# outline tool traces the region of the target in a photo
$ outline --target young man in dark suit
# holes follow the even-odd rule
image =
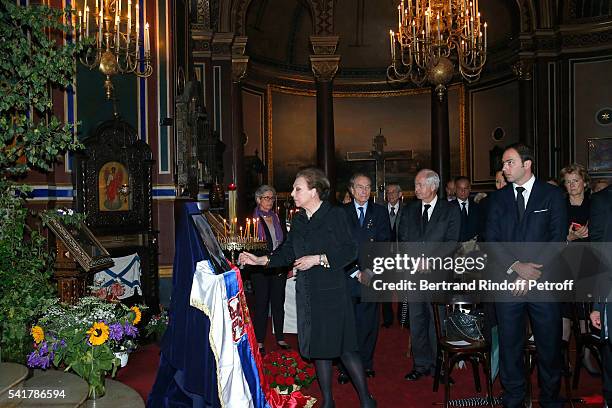
[[[344,207],[347,213],[352,235],[358,245],[373,242],[386,242],[390,241],[391,230],[389,216],[385,208],[381,205],[375,203],[370,198],[372,183],[368,176],[359,173],[353,175],[349,183],[353,200]],[[361,285],[368,285],[373,273],[360,266],[357,258],[354,263],[360,272],[354,277],[348,277],[350,289],[354,307],[359,349],[365,371],[368,377],[374,377],[373,358],[378,333],[379,319],[379,304],[374,302],[361,302]],[[339,383],[348,383],[348,378],[340,365]]]
[[[561,349],[562,325],[560,304],[540,302],[526,294],[526,290],[517,290],[504,301],[499,301],[495,304],[499,329],[501,381],[504,387],[503,406],[511,408],[523,406],[526,395],[524,352],[526,327],[524,323],[528,314],[537,349],[538,374],[540,379],[540,406],[545,407],[561,407],[564,403],[558,398],[562,368]],[[532,150],[523,144],[517,143],[506,148],[502,157],[504,174],[508,182],[507,186],[490,195],[486,229],[486,242],[523,242],[528,243],[549,242],[565,242],[567,233],[567,208],[561,189],[536,178],[533,173],[534,159]],[[542,280],[542,271],[549,276],[554,276],[554,257],[549,253],[530,253],[530,244],[520,251],[500,249],[496,255],[498,261],[496,271],[502,279],[511,282],[520,282],[526,286],[529,280]]]
[[[606,303],[602,303],[596,304],[595,309],[591,314],[591,320],[594,326],[601,330],[603,343],[601,349],[603,372],[603,392],[607,407],[612,407],[612,304],[612,300],[609,296]],[[589,234],[591,242],[606,242],[608,246],[612,241],[612,186],[608,186],[607,188],[591,196],[591,204],[589,226]],[[612,271],[606,271],[609,277]]]
[[[456,200],[450,201],[459,208],[461,215],[461,224],[459,242],[466,242],[478,235],[481,221],[480,206],[471,198],[470,198],[471,186],[470,180],[465,176],[461,176],[455,179],[455,188]]]
[[[460,212],[456,205],[446,200],[437,198],[437,192],[440,186],[439,175],[430,169],[422,169],[415,178],[415,193],[418,200],[407,205],[402,212],[398,235],[399,242],[458,242],[460,226]],[[409,311],[412,351],[414,361],[413,370],[404,376],[406,380],[415,381],[424,376],[431,374],[435,368],[437,345],[432,307],[430,303],[420,302],[409,304]]]

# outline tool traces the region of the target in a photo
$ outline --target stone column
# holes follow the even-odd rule
[[[314,53],[310,58],[312,70],[314,74],[316,82],[317,140],[317,164],[326,174],[331,184],[330,193],[330,201],[335,202],[336,173],[333,108],[333,79],[339,67],[340,56],[335,54],[339,36],[311,36],[310,38]]]
[[[450,178],[450,151],[449,132],[448,109],[448,92],[445,90],[443,94],[432,90],[431,99],[432,106],[431,115],[431,138],[432,170],[436,171],[440,177],[440,182],[439,195],[442,199],[446,197],[445,187]]]
[[[526,60],[521,60],[513,65],[513,70],[519,81],[519,137],[521,142],[535,148],[534,125],[534,102],[533,67],[533,62]]]
[[[244,160],[244,149],[245,139],[243,127],[242,98],[242,87],[241,82],[246,75],[249,57],[244,55],[246,45],[247,41],[247,37],[235,37],[232,47],[232,87],[231,91],[232,109],[232,167],[233,181],[237,187],[237,217],[242,220],[247,216],[248,208],[248,203],[246,203],[246,182]]]

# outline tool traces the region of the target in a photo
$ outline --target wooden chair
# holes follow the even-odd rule
[[[576,303],[572,305],[572,323],[573,333],[575,340],[576,351],[572,385],[573,389],[577,389],[579,383],[581,370],[583,367],[583,360],[584,354],[587,349],[592,353],[601,372],[602,372],[602,364],[599,349],[600,342],[601,342],[599,330],[593,328],[590,324],[590,314],[593,308],[593,303]]]
[[[433,303],[433,310],[437,341],[437,350],[436,367],[434,377],[433,391],[436,392],[440,384],[442,367],[444,367],[444,408],[449,407],[450,397],[450,375],[452,370],[457,363],[461,361],[470,362],[472,366],[476,392],[481,392],[481,388],[479,370],[479,364],[483,365],[484,371],[486,376],[487,394],[487,400],[490,407],[494,407],[493,388],[493,383],[491,377],[491,345],[486,341],[473,341],[466,345],[457,345],[450,343],[445,334],[443,317],[441,315],[441,310],[445,310],[447,316],[451,314],[454,309],[460,307],[474,306],[474,303],[469,303],[459,300],[454,300],[448,304]]]

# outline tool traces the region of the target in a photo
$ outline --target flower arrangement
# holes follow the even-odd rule
[[[264,374],[269,385],[278,390],[279,394],[289,394],[302,388],[308,387],[316,379],[314,367],[310,364],[302,360],[298,352],[293,350],[278,352],[270,352],[263,358],[264,370]]]
[[[120,297],[125,294],[125,289],[123,285],[117,280],[109,286],[103,286],[102,281],[95,281],[93,286],[90,287],[91,294],[101,299],[111,302],[119,302]]]
[[[147,337],[151,337],[157,339],[161,339],[166,330],[169,320],[168,314],[161,304],[160,307],[160,313],[152,316],[145,328],[145,332]]]
[[[96,297],[84,297],[75,305],[55,304],[48,309],[46,313],[30,331],[34,340],[34,350],[28,357],[28,366],[45,369],[52,365],[73,371],[88,382],[90,398],[104,395],[104,378],[109,371],[114,376],[120,363],[119,358],[114,354],[120,351],[131,351],[135,349],[138,332],[136,326],[142,318],[141,307],[135,306],[129,308],[121,303],[111,303]]]

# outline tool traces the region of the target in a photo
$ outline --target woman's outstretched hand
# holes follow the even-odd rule
[[[239,255],[238,259],[238,263],[241,265],[265,265],[267,262],[267,256],[264,256],[258,257],[248,252],[241,252]]]

